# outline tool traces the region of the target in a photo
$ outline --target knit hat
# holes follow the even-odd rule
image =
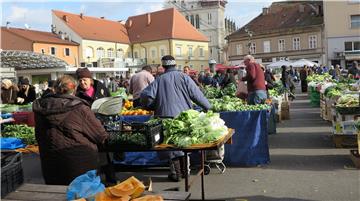
[[[176,64],[175,58],[174,57],[170,55],[165,55],[167,56],[163,56],[161,60],[162,64],[162,66],[166,67],[175,66]]]
[[[2,79],[1,82],[6,88],[8,88],[12,86],[12,81],[8,79]]]
[[[85,78],[92,78],[92,75],[88,68],[78,68],[76,71],[76,75],[78,79]]]
[[[28,78],[24,78],[19,81],[20,85],[29,85],[29,81]]]

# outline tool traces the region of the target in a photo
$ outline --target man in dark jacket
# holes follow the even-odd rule
[[[174,117],[183,111],[185,111],[192,108],[192,101],[206,110],[210,109],[211,105],[192,79],[187,75],[177,70],[176,69],[176,63],[174,57],[167,55],[162,58],[162,65],[165,69],[165,73],[161,75],[153,82],[143,90],[140,97],[142,106],[155,111],[154,115],[162,117]],[[166,156],[170,158],[170,170],[169,179],[175,181],[180,181],[182,175],[180,166],[180,162],[184,152],[169,152]]]
[[[248,55],[244,57],[244,63],[246,67],[246,76],[242,78],[242,81],[247,81],[248,95],[248,103],[253,105],[258,104],[264,103],[267,97],[266,90],[264,73],[259,64],[255,62],[254,57],[250,56],[252,55]]]
[[[77,88],[76,92],[76,96],[85,100],[91,105],[94,101],[100,98],[106,97],[110,97],[110,93],[108,88],[107,88],[99,81],[92,78],[92,75],[88,68],[80,68],[76,70],[76,75],[78,79],[79,85]]]
[[[46,184],[59,185],[69,185],[72,180],[78,176],[85,173],[90,170],[98,169],[98,150],[97,145],[103,145],[108,136],[100,122],[89,108],[89,104],[84,100],[73,95],[76,87],[75,80],[70,76],[65,75],[57,80],[55,87],[56,94],[49,95],[43,98],[37,99],[33,104],[33,110],[35,114],[35,134],[39,147],[43,175]]]

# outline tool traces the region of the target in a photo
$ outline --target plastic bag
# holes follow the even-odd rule
[[[21,139],[12,137],[8,137],[6,138],[2,138],[0,139],[1,141],[1,150],[13,150],[18,148],[22,148],[26,146],[25,145],[22,141]]]
[[[70,184],[67,190],[67,200],[73,200],[81,198],[86,198],[89,200],[93,200],[95,201],[95,196],[96,194],[104,191],[105,190],[105,186],[101,183],[100,177],[96,175],[96,170],[92,170],[87,172],[86,173],[75,178]]]

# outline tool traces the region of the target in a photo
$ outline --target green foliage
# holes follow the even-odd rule
[[[5,137],[15,137],[21,139],[23,142],[24,143],[28,145],[32,145],[37,143],[35,137],[35,129],[26,125],[21,124],[19,125],[6,125],[2,133],[2,136]]]
[[[256,111],[261,110],[268,109],[271,107],[265,104],[252,105],[248,105],[242,100],[238,98],[232,98],[228,96],[224,96],[223,99],[209,99],[209,103],[210,102],[212,106],[211,110],[215,112],[230,111]]]

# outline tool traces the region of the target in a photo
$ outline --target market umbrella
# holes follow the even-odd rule
[[[303,67],[305,65],[310,67],[314,66],[318,66],[318,64],[309,60],[305,59],[301,59],[299,60],[298,60],[290,64],[291,65],[294,67]]]
[[[282,61],[278,61],[271,63],[268,65],[266,66],[269,68],[275,69],[276,68],[282,68],[280,67],[284,65],[287,66],[291,65],[291,62],[290,61],[280,60]]]

